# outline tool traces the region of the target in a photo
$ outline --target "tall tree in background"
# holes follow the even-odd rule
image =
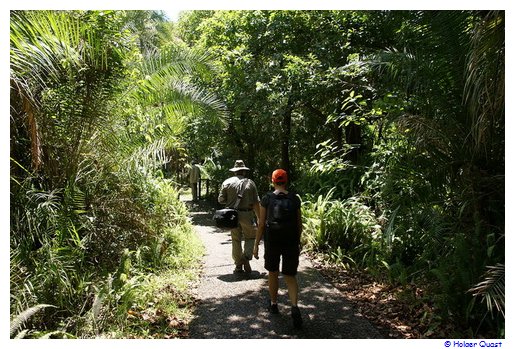
[[[317,143],[328,140],[334,142],[342,153],[349,152],[353,154],[349,159],[355,163],[358,159],[358,149],[362,140],[359,111],[365,99],[371,97],[362,75],[346,67],[356,61],[355,56],[366,53],[370,46],[377,45],[377,40],[363,34],[367,27],[387,28],[382,22],[380,14],[351,11],[233,11],[199,12],[194,11],[182,17],[179,25],[181,36],[191,45],[202,47],[218,57],[219,73],[211,87],[225,102],[228,108],[226,137],[211,140],[211,146],[217,143],[216,153],[227,152],[222,158],[245,157],[260,175],[266,173],[270,167],[281,166],[291,170],[294,178],[296,169],[311,161]],[[273,146],[268,143],[267,139],[274,139]],[[257,154],[261,155],[259,161],[255,158]],[[382,37],[389,38],[386,31]],[[207,143],[205,149],[211,148]]]

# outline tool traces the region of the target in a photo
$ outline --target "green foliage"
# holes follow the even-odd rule
[[[344,201],[331,199],[331,195],[335,192],[333,187],[325,197],[321,195],[315,200],[304,202],[302,206],[304,231],[304,243],[308,249],[325,250],[334,255],[339,259],[352,261],[351,266],[364,267],[375,266],[381,261],[382,233],[373,212],[356,197],[352,197]]]
[[[175,331],[164,323],[162,327],[154,328],[154,321],[149,321],[158,314],[162,317],[189,317],[190,306],[192,294],[188,290],[197,277],[199,261],[203,253],[203,248],[199,239],[194,233],[190,225],[183,225],[167,229],[164,240],[159,241],[158,250],[152,246],[144,246],[135,251],[126,250],[120,266],[116,272],[99,281],[94,290],[93,303],[88,313],[76,320],[85,334],[99,336],[105,338],[120,338],[148,336],[156,336],[162,338],[165,334]]]
[[[169,266],[180,268],[188,264],[179,256],[190,248],[183,238],[190,233],[185,208],[177,199],[177,183],[189,158],[200,161],[214,188],[219,186],[236,159],[244,159],[261,193],[269,189],[270,172],[281,166],[290,171],[291,187],[302,196],[306,248],[321,250],[348,267],[360,267],[393,283],[416,283],[430,291],[437,314],[426,314],[423,320],[435,327],[449,320],[463,325],[463,333],[481,336],[504,333],[504,159],[504,11],[189,11],[173,26],[162,23],[162,13],[150,11],[12,11],[11,16],[11,314],[44,303],[57,305],[62,314],[44,312],[43,325],[76,314],[65,328],[88,328],[85,332],[101,336],[111,318],[134,329],[127,321],[127,311],[142,312],[131,305],[153,297],[135,292],[148,286],[144,273]],[[32,334],[59,336],[54,327]],[[51,284],[61,292],[50,293]]]
[[[153,37],[149,30],[158,18],[151,13],[127,13],[123,11],[12,11],[11,16],[11,252],[11,314],[20,313],[39,304],[51,304],[57,310],[42,312],[35,316],[24,334],[31,337],[99,337],[109,326],[123,323],[140,292],[146,288],[149,275],[161,269],[189,268],[200,254],[184,241],[192,239],[192,228],[187,219],[187,209],[179,199],[175,183],[159,174],[161,167],[169,161],[168,154],[179,153],[181,144],[177,137],[183,131],[187,114],[220,106],[212,96],[201,91],[188,76],[208,73],[206,57],[172,44],[162,47],[138,46],[138,39]],[[160,40],[153,40],[151,45],[161,45]]]
[[[381,243],[367,242],[368,253],[381,256],[367,267],[374,273],[380,275],[386,271],[390,282],[419,282],[430,289],[441,315],[432,321],[464,321],[474,332],[504,331],[502,305],[504,284],[501,277],[481,276],[487,265],[504,264],[504,220],[497,215],[504,212],[501,196],[504,186],[503,170],[504,166],[503,136],[495,133],[504,129],[498,121],[504,118],[503,108],[498,102],[504,100],[504,93],[495,87],[486,92],[486,84],[480,82],[482,74],[490,74],[491,81],[503,81],[503,70],[494,72],[488,68],[505,60],[502,28],[503,14],[497,12],[473,13],[457,12],[405,12],[386,14],[401,21],[400,29],[392,38],[398,41],[395,49],[366,56],[361,64],[369,64],[372,71],[362,70],[372,82],[373,99],[359,103],[362,93],[351,95],[341,102],[343,107],[359,102],[354,115],[333,114],[328,120],[341,120],[340,127],[365,120],[365,136],[374,142],[360,148],[365,150],[358,162],[351,162],[346,151],[333,140],[318,143],[319,151],[300,183],[305,192],[321,195],[318,199],[305,204],[308,211],[307,230],[316,232],[311,237],[311,244],[326,245],[333,257],[359,264],[355,254],[344,253],[339,241],[323,233],[333,217],[325,213],[314,225],[311,205],[325,208],[323,212],[328,213],[327,203],[319,200],[332,188],[333,197],[358,198],[369,206],[382,230]],[[496,94],[481,110],[492,108],[488,120],[491,129],[482,131],[475,116],[482,111],[463,102],[470,94],[472,84],[478,94]],[[479,51],[492,57],[482,70],[476,65]],[[477,292],[474,299],[467,291],[474,285],[485,292]],[[483,138],[478,148],[476,136],[480,134],[490,136]],[[338,221],[346,222],[342,214]],[[477,297],[483,300],[479,305]]]
[[[481,295],[486,303],[487,309],[492,315],[496,312],[500,312],[504,318],[505,304],[505,265],[501,264],[496,264],[498,265],[488,267],[484,275],[484,280],[474,287],[469,290],[469,292],[473,292],[474,296]]]
[[[182,270],[187,268],[199,258],[198,244],[193,243],[192,229],[187,220],[187,211],[184,205],[178,201],[178,196],[168,180],[148,177],[146,186],[142,192],[151,195],[146,198],[141,197],[131,204],[132,216],[138,215],[132,221],[120,220],[129,213],[126,206],[111,206],[109,212],[113,221],[109,221],[110,231],[103,228],[108,222],[103,209],[88,211],[95,217],[89,229],[81,229],[82,240],[78,242],[71,237],[67,239],[58,231],[51,240],[46,234],[38,250],[32,252],[23,244],[13,250],[11,281],[12,307],[21,308],[29,306],[35,302],[47,302],[56,306],[70,316],[76,317],[67,326],[67,332],[85,336],[98,335],[115,321],[125,321],[126,314],[146,284],[149,273],[162,269]],[[68,217],[69,213],[63,210],[60,205],[54,203],[53,209],[45,220],[54,219],[60,221]],[[87,309],[91,307],[91,318],[85,325],[88,315],[78,314],[78,309]],[[102,265],[101,271],[110,273],[103,282],[96,265]],[[74,232],[73,222],[68,219],[63,226]],[[52,201],[40,203],[36,208],[49,206]],[[125,193],[117,192],[117,198],[123,197]],[[20,254],[29,255],[22,259]],[[50,318],[43,321],[48,324]]]

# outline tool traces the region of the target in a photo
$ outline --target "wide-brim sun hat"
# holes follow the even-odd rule
[[[228,171],[235,172],[242,170],[251,170],[247,167],[246,167],[243,160],[236,160],[233,168],[232,168]]]

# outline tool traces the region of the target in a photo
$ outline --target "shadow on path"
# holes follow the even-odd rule
[[[270,314],[266,308],[268,298],[267,273],[263,266],[262,244],[260,250],[260,259],[251,261],[253,272],[249,275],[243,273],[237,274],[231,273],[234,267],[231,257],[231,246],[230,233],[213,227],[212,220],[213,211],[204,202],[189,204],[191,212],[191,218],[196,230],[206,247],[203,272],[199,286],[196,291],[199,302],[190,325],[190,338],[216,338],[220,339],[241,338],[251,339],[266,338],[316,338],[320,339],[339,338],[382,338],[374,327],[352,308],[349,302],[342,297],[341,293],[322,277],[305,256],[301,255],[298,277],[300,291],[299,296],[299,307],[303,316],[304,326],[299,330],[294,329],[291,321],[289,301],[284,280],[280,277],[279,306],[280,314]]]
[[[215,209],[210,207],[208,202],[202,201],[198,201],[194,202],[190,201],[187,201],[186,204],[190,212],[190,217],[194,225],[199,226],[212,226],[212,219]]]

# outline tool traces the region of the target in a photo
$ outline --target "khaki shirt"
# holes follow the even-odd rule
[[[191,184],[199,182],[200,178],[200,169],[197,164],[193,164],[189,172],[189,180]]]
[[[242,176],[234,176],[225,180],[222,184],[221,190],[218,197],[218,202],[228,207],[233,208],[236,203],[238,187],[243,178],[245,182],[245,184],[242,195],[242,199],[240,201],[238,209],[243,210],[249,210],[253,208],[253,205],[259,202],[259,197],[257,192],[257,188],[254,182],[250,179],[246,178]]]

